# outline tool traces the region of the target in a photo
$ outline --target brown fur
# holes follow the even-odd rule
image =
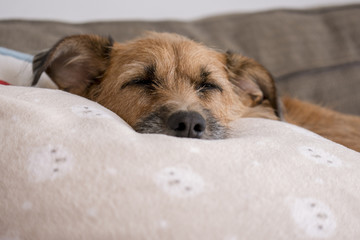
[[[360,152],[360,117],[349,115],[339,113],[329,109],[288,97],[284,97],[282,100],[286,109],[285,116],[285,120],[290,123],[303,127],[312,131],[333,141],[341,144],[359,152]]]
[[[149,33],[145,37],[126,43],[115,43],[110,39],[89,35],[82,35],[72,36],[61,40],[49,51],[36,56],[34,61],[35,85],[42,72],[46,72],[61,89],[80,95],[97,102],[115,112],[137,131],[145,133],[160,133],[178,136],[172,129],[168,129],[167,121],[175,112],[195,112],[200,114],[200,118],[204,118],[206,125],[205,131],[195,136],[209,139],[226,137],[229,123],[239,118],[246,117],[258,117],[272,119],[279,119],[281,109],[279,108],[275,85],[271,75],[259,64],[253,60],[243,56],[229,53],[220,53],[179,35],[163,33]],[[360,152],[359,135],[360,118],[348,116],[291,99],[284,99],[285,110],[285,119],[290,122],[304,127]],[[336,125],[336,130],[330,127]]]

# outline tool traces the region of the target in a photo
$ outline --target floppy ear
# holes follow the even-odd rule
[[[46,72],[49,76],[58,86],[61,89],[75,94],[82,95],[90,85],[98,82],[108,66],[110,52],[113,44],[113,40],[94,35],[76,35],[74,36],[66,37],[54,45],[49,51],[41,52],[34,57],[33,64],[33,70],[34,76],[32,84],[33,86],[38,82],[40,77],[43,72]]]
[[[254,60],[243,56],[227,52],[226,55],[226,64],[229,71],[229,78],[235,87],[239,88],[250,96],[253,101],[253,106],[259,105],[266,101],[267,101],[274,110],[277,116],[280,117],[281,113],[276,91],[275,83],[270,73],[261,65]]]

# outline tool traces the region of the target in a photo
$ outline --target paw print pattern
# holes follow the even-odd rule
[[[198,194],[203,191],[204,185],[203,179],[198,175],[188,169],[178,168],[172,167],[168,167],[159,172],[155,177],[155,181],[158,186],[164,191],[169,194],[178,197],[189,197],[194,196]]]
[[[330,209],[327,205],[320,201],[315,199],[309,198],[296,198],[291,207],[292,217],[299,228],[303,230],[307,236],[314,238],[327,238],[332,236],[335,232],[337,226],[335,218]]]
[[[65,148],[61,146],[56,146],[48,145],[34,151],[30,156],[28,162],[28,171],[30,178],[36,182],[40,182],[48,180],[54,180],[65,175],[72,170],[73,164],[73,157]]]
[[[111,116],[104,111],[99,108],[91,107],[93,106],[81,105],[76,105],[71,107],[71,111],[77,115],[78,116],[84,118],[112,118]]]
[[[340,167],[342,166],[342,162],[340,159],[333,155],[319,148],[310,147],[306,146],[303,146],[298,149],[301,154],[310,160],[311,160],[318,164],[322,164],[331,167]]]

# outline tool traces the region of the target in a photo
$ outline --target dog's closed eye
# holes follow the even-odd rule
[[[223,91],[221,87],[213,83],[207,82],[202,82],[196,86],[196,90],[200,93],[203,93],[211,91],[217,90],[221,92]]]
[[[213,82],[211,77],[211,73],[207,68],[203,66],[200,71],[200,84],[199,82],[196,86],[196,90],[197,92],[202,94],[216,90],[222,92],[223,90],[221,87]]]
[[[144,78],[143,76],[138,76],[140,77],[135,77],[135,78],[129,81],[124,84],[123,84],[121,88],[124,89],[125,87],[132,86],[144,87],[147,88],[152,89],[156,86],[158,86],[158,83],[153,79]]]
[[[122,85],[121,89],[123,89],[129,86],[134,86],[143,87],[150,90],[154,90],[154,88],[158,86],[158,83],[155,74],[155,66],[151,65],[146,67],[145,66],[144,73],[131,79],[131,80]]]

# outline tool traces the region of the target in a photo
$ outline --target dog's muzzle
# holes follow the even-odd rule
[[[138,121],[134,128],[137,132],[144,133],[151,133],[164,134],[177,137],[207,139],[222,139],[227,137],[227,128],[221,125],[219,121],[213,116],[209,110],[203,109],[202,113],[195,111],[183,111],[185,110],[172,111],[171,107],[163,106]]]
[[[206,128],[206,122],[205,120],[199,113],[191,111],[180,111],[174,113],[168,118],[167,123],[167,127],[172,131],[174,131],[174,136],[180,137],[197,138],[201,138]]]

